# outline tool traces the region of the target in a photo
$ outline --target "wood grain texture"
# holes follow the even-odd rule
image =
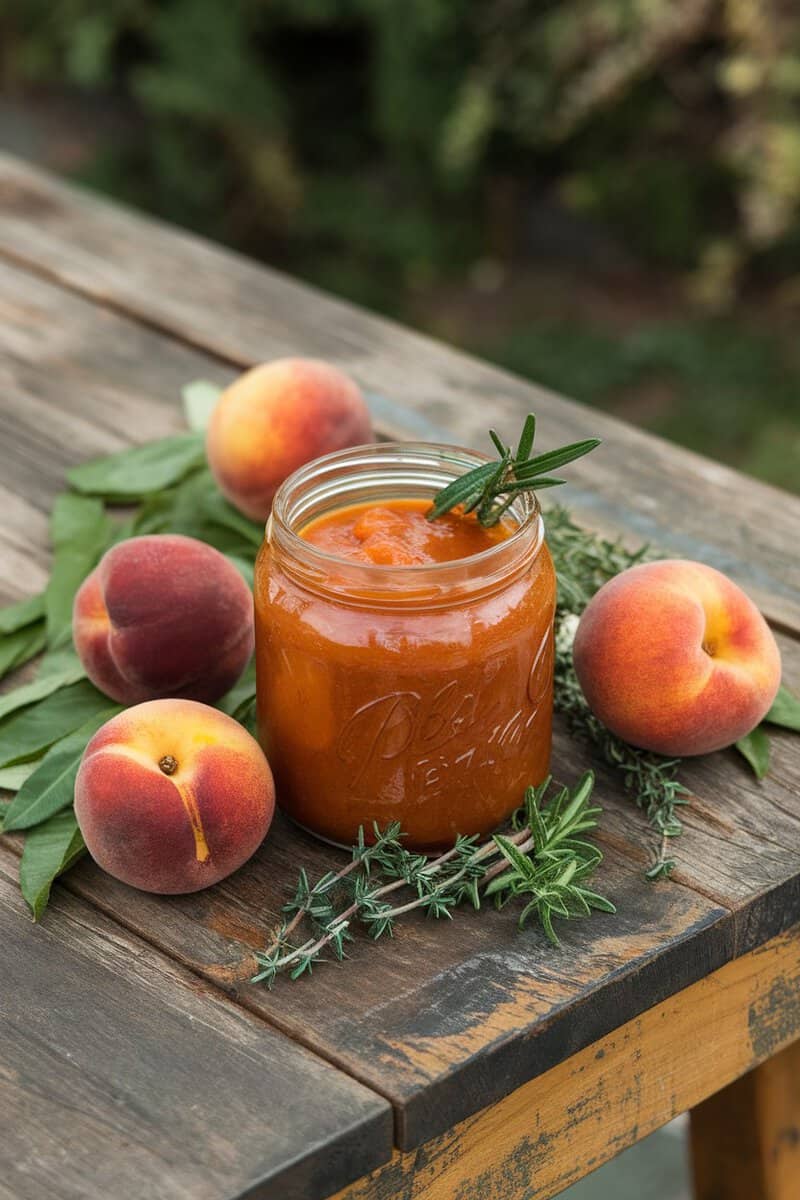
[[[700,559],[724,570],[748,589],[769,617],[800,631],[800,559],[794,552],[800,526],[800,500],[561,397],[319,292],[205,242],[71,188],[10,157],[0,155],[0,254],[207,351],[227,363],[242,366],[283,354],[314,354],[338,363],[369,389],[394,399],[462,443],[485,446],[487,399],[495,425],[513,435],[526,411],[537,410],[543,441],[551,444],[598,434],[606,441],[602,449],[569,470],[572,483],[561,492],[565,501],[593,527],[657,544],[677,556]]]
[[[800,1039],[799,1039],[693,1109],[691,1116],[691,1142],[695,1200],[796,1200],[800,1187]]]
[[[324,964],[303,982],[280,981],[272,992],[246,982],[256,969],[250,951],[264,946],[302,865],[312,878],[343,861],[334,851],[318,845],[278,818],[268,840],[248,865],[212,890],[170,899],[134,892],[85,861],[67,876],[65,885],[203,976],[228,988],[243,1004],[389,1099],[396,1110],[396,1144],[411,1148],[489,1104],[649,1006],[708,974],[730,958],[724,910],[676,883],[646,886],[639,864],[610,846],[596,886],[615,900],[619,914],[559,926],[562,946],[554,950],[536,928],[519,934],[512,913],[463,911],[445,928],[420,916],[406,920],[393,941],[357,941],[346,965]]]
[[[794,1200],[797,1195],[797,1039],[800,1035],[800,931],[796,927],[640,1016],[511,1094],[502,1102],[408,1154],[396,1153],[389,1164],[338,1193],[334,1200],[528,1200],[548,1200],[610,1158],[772,1055],[779,1055],[759,1070],[781,1072],[781,1095],[795,1107],[764,1120],[773,1139],[766,1149],[776,1151],[773,1177],[789,1190],[759,1191],[733,1187],[697,1191],[697,1200]],[[713,1135],[749,1138],[735,1111],[730,1122],[722,1109]],[[794,1041],[795,1045],[784,1060],[780,1050]]]
[[[800,917],[795,819],[798,765],[797,743],[778,738],[773,779],[757,786],[733,753],[715,756],[690,768],[698,813],[677,845],[678,882],[647,887],[642,880],[650,835],[609,772],[601,773],[598,794],[606,809],[601,836],[609,854],[598,883],[621,908],[617,918],[600,917],[566,930],[563,951],[553,952],[535,931],[518,938],[509,915],[463,916],[445,929],[421,919],[407,923],[393,944],[360,945],[345,968],[322,966],[311,983],[281,984],[272,995],[236,982],[249,973],[248,951],[262,946],[301,865],[317,875],[339,860],[336,853],[281,823],[251,864],[210,892],[171,900],[135,893],[85,863],[68,877],[67,885],[198,973],[233,988],[251,1009],[391,1099],[397,1112],[397,1137],[404,1148],[417,1144],[503,1096],[603,1034]],[[88,457],[181,428],[179,384],[197,375],[224,379],[226,371],[207,356],[8,264],[0,265],[0,360],[4,374],[0,419],[9,454],[8,504],[0,521],[0,594],[19,595],[15,563],[24,562],[34,588],[42,582],[48,559],[45,511],[63,485],[63,469]],[[560,776],[572,781],[592,759],[561,727],[557,732],[554,765]],[[796,644],[783,637],[789,679],[800,677]]]
[[[21,1200],[103,1200],[112,1195],[134,1200],[223,1200],[246,1196],[263,1200],[308,1200],[329,1193],[334,1174],[344,1182],[357,1177],[359,1160],[379,1165],[391,1152],[391,1114],[383,1100],[274,1031],[80,901],[57,890],[45,925],[33,926],[17,888],[15,860],[0,847],[0,939],[2,943],[0,1085],[3,1136],[0,1140],[0,1196]]]

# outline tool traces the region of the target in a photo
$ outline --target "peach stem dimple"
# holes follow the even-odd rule
[[[178,767],[178,761],[171,755],[165,755],[158,761],[158,766],[163,773],[169,776],[175,773]]]

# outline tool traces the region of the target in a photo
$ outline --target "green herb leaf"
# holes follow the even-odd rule
[[[221,496],[209,471],[201,468],[173,488],[158,493],[147,500],[135,520],[133,531],[135,535],[168,532],[199,538],[223,552],[251,560],[263,539],[263,528],[239,514]]]
[[[516,478],[521,481],[540,475],[545,475],[586,455],[600,444],[600,439],[587,439],[542,454],[522,463],[515,464],[514,473]]]
[[[50,580],[45,593],[46,622],[48,642],[52,648],[70,642],[74,596],[80,585],[96,564],[109,543],[114,530],[101,502],[95,499],[66,493],[57,497],[51,519],[51,539],[55,550]]]
[[[795,731],[800,731],[800,700],[791,693],[785,686],[781,685],[774,701],[764,720],[770,723]]]
[[[252,559],[247,559],[239,555],[233,554],[226,554],[226,556],[242,577],[252,592],[254,585],[254,575],[255,565]]]
[[[39,621],[34,624],[28,625],[13,632],[0,636],[0,678],[27,662],[43,649],[46,641],[44,623]]]
[[[0,768],[0,789],[17,792],[25,781],[38,767],[38,760],[7,767]]]
[[[34,704],[61,688],[74,683],[85,677],[85,671],[76,654],[72,651],[63,650],[48,655],[43,659],[36,678],[31,682],[0,696],[0,721],[16,710]],[[0,724],[0,738],[4,726]]]
[[[205,431],[208,426],[212,413],[218,402],[223,390],[219,385],[203,380],[198,380],[186,384],[181,391],[186,418],[190,428],[195,431]]]
[[[768,773],[770,757],[770,746],[769,737],[764,727],[760,725],[735,743],[735,747],[749,763],[758,779],[762,779]]]
[[[510,506],[516,494],[557,486],[565,482],[547,473],[584,456],[600,444],[598,439],[586,439],[531,457],[536,429],[536,417],[529,413],[523,426],[515,456],[495,431],[490,430],[490,436],[499,456],[498,460],[480,465],[457,478],[436,494],[427,518],[432,521],[462,504],[466,513],[474,511],[480,524],[486,527],[496,525]]]
[[[62,686],[35,704],[30,704],[6,717],[0,724],[0,766],[12,765],[37,756],[56,742],[78,728],[92,717],[108,710],[110,703],[109,698],[97,690],[85,679],[67,686]]]
[[[458,477],[435,495],[432,508],[428,514],[428,519],[434,519],[453,509],[460,504],[470,507],[472,497],[477,496],[478,500],[482,497],[485,483],[497,472],[497,464],[491,462],[482,465],[467,473]]]
[[[231,505],[227,501],[215,487],[205,495],[202,501],[203,513],[211,523],[233,531],[250,543],[256,549],[260,548],[264,538],[264,527],[242,515]]]
[[[30,831],[26,837],[20,867],[20,886],[22,894],[31,909],[34,920],[39,921],[47,905],[53,881],[77,861],[86,850],[73,809],[66,809]]]
[[[535,438],[536,424],[536,418],[534,414],[528,414],[524,423],[522,432],[519,441],[516,456],[517,461],[524,461],[529,459]]]
[[[42,822],[71,804],[73,800],[75,780],[82,756],[91,737],[109,719],[123,710],[122,706],[116,705],[96,714],[76,730],[53,745],[47,752],[36,769],[23,784],[4,817],[4,831],[27,829]]]
[[[252,657],[239,680],[214,706],[232,717],[242,705],[254,699],[256,693],[255,670],[255,658]]]
[[[126,501],[141,499],[176,483],[205,463],[204,443],[201,434],[195,432],[175,435],[78,466],[68,472],[67,477],[73,489],[86,495],[101,496],[111,500]]]
[[[7,634],[14,632],[41,619],[44,615],[44,592],[38,594],[15,603],[0,610],[0,633]]]

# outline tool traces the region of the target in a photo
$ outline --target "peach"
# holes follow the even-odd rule
[[[374,440],[369,412],[357,385],[338,369],[317,359],[287,358],[256,366],[239,377],[223,393],[211,417],[206,444],[209,465],[221,491],[236,508],[253,520],[266,521],[274,494],[284,479],[298,468],[319,456]]]
[[[186,536],[164,534],[131,538],[110,548],[76,593],[73,612],[73,643],[90,679],[102,692],[127,705],[170,695],[214,702],[238,680],[251,655],[254,643],[252,597],[248,587],[231,562],[210,545]]]
[[[192,892],[218,882],[242,865],[256,851],[269,829],[274,810],[274,786],[270,768],[257,742],[232,718],[211,707],[189,700],[161,699],[134,706],[109,720],[90,740],[82,758],[75,785],[75,812],[86,846],[97,863],[112,876],[142,890],[166,894]]]
[[[636,746],[670,756],[688,756],[707,753],[729,745],[753,729],[766,714],[779,688],[781,673],[780,654],[773,635],[760,612],[740,588],[719,571],[700,563],[684,560],[667,560],[633,566],[604,585],[591,600],[580,620],[573,648],[575,670],[587,701],[595,715],[616,735]]]

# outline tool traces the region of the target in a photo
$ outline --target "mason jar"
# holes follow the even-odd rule
[[[278,804],[300,826],[331,842],[351,846],[362,826],[368,841],[391,822],[401,822],[407,848],[430,851],[450,846],[458,835],[485,834],[501,825],[522,800],[526,786],[541,783],[550,765],[553,690],[553,630],[556,583],[538,502],[531,493],[518,494],[508,512],[509,534],[480,552],[450,561],[407,565],[355,561],[324,550],[305,539],[301,532],[327,514],[365,504],[386,505],[411,498],[429,500],[456,477],[487,461],[483,455],[455,447],[420,443],[382,443],[342,451],[311,462],[287,478],[277,493],[254,575],[259,736],[275,775]]]

